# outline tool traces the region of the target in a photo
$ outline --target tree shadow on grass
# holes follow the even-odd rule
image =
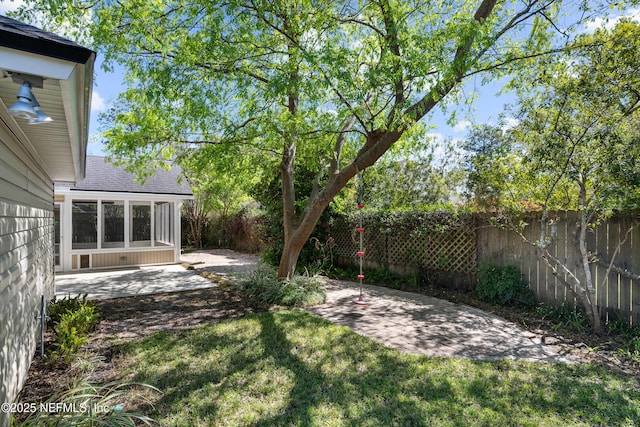
[[[338,411],[337,418],[343,420],[348,425],[428,425],[422,409],[409,400],[401,401],[395,393],[394,382],[408,378],[408,371],[393,358],[388,356],[384,348],[371,341],[359,339],[354,341],[352,333],[341,334],[335,339],[325,343],[322,354],[326,354],[325,360],[314,360],[310,363],[295,355],[295,345],[289,339],[282,324],[291,322],[298,328],[313,328],[329,324],[296,311],[277,314],[268,313],[260,317],[262,328],[260,337],[268,356],[272,357],[276,363],[292,372],[294,376],[294,385],[289,394],[289,404],[280,414],[262,419],[253,426],[264,426],[294,425],[298,426],[321,425],[322,421],[312,413],[322,405]],[[428,378],[424,378],[421,391],[423,395],[445,396],[451,393],[448,383],[435,384]],[[339,373],[325,374],[322,368],[337,362],[335,351],[342,348],[340,358],[349,358],[344,368]],[[395,370],[394,381],[387,381],[386,374]],[[382,354],[376,361],[365,360],[379,353],[382,349]]]
[[[255,426],[306,425],[490,425],[535,425],[543,421],[549,424],[619,425],[640,423],[640,396],[611,382],[616,378],[588,365],[525,364],[507,360],[492,362],[476,362],[405,355],[322,319],[295,310],[261,313],[215,326],[154,336],[142,344],[145,365],[136,379],[153,384],[166,392],[155,404],[164,425],[251,425]],[[268,409],[252,408],[246,399],[253,399],[260,404],[275,403]],[[243,417],[227,420],[234,409],[228,406],[238,405],[238,411],[245,411]],[[182,420],[176,419],[178,411],[184,411]],[[228,402],[230,394],[236,401]]]
[[[262,357],[261,353],[246,350],[249,343],[243,334],[231,334],[224,331],[219,333],[214,329],[205,327],[191,330],[183,330],[176,332],[159,332],[137,343],[126,343],[120,350],[126,356],[135,357],[136,361],[132,367],[137,370],[134,380],[150,384],[161,390],[162,394],[154,404],[156,413],[151,415],[155,418],[171,415],[167,412],[180,408],[185,408],[191,417],[214,420],[218,410],[217,397],[235,385],[225,383],[228,377],[247,368],[258,364]],[[180,425],[191,425],[186,420]]]

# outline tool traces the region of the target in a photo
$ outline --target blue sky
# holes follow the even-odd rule
[[[493,83],[486,86],[481,86],[479,80],[467,82],[464,88],[465,93],[477,92],[477,98],[472,107],[465,105],[458,107],[457,116],[459,121],[453,126],[447,125],[447,116],[438,109],[426,124],[433,127],[428,133],[437,141],[441,141],[447,138],[460,139],[466,135],[471,122],[478,123],[496,123],[499,115],[503,110],[504,105],[514,101],[514,96],[510,94],[497,95],[501,88],[501,82]],[[98,52],[95,70],[94,88],[92,98],[88,153],[96,155],[105,155],[104,148],[99,141],[99,126],[98,119],[100,112],[104,111],[115,102],[118,94],[124,90],[122,70],[117,68],[111,73],[106,73],[101,69],[102,59]],[[14,10],[22,5],[22,0],[11,1],[7,0],[0,0],[0,14],[6,14],[7,11]],[[599,20],[586,27],[585,31],[591,31],[600,26],[613,26],[617,20],[613,19],[607,22]],[[624,15],[640,19],[640,8],[630,8]]]

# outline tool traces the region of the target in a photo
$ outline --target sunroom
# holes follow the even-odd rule
[[[55,263],[57,271],[71,271],[180,262],[181,228],[180,207],[184,200],[194,198],[187,182],[180,180],[180,169],[175,167],[168,171],[160,169],[143,185],[136,183],[134,176],[120,167],[107,162],[104,157],[88,156],[86,178],[74,185],[56,184],[55,191]]]

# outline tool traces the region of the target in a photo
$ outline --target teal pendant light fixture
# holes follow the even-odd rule
[[[12,116],[27,120],[34,120],[38,118],[38,114],[32,105],[33,97],[31,90],[31,84],[25,81],[20,88],[17,97],[18,101],[10,107],[9,106],[8,111]]]

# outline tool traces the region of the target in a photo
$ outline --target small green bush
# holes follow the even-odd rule
[[[49,361],[54,362],[59,360],[65,363],[70,363],[80,348],[85,344],[88,339],[89,334],[95,327],[97,323],[99,315],[94,304],[86,299],[86,294],[84,297],[66,298],[62,300],[53,302],[49,308],[49,314],[52,320],[55,336],[55,340],[52,345],[52,349],[49,353]]]
[[[618,317],[615,321],[607,323],[607,327],[610,333],[619,335],[621,336],[622,346],[617,350],[623,355],[636,363],[640,363],[640,326],[630,326],[628,320],[621,317]]]
[[[87,293],[81,296],[79,295],[73,298],[69,295],[59,300],[55,295],[47,308],[47,314],[50,318],[52,324],[56,324],[60,321],[63,314],[79,310],[83,306],[89,304],[87,300]]]
[[[299,307],[312,305],[321,303],[326,300],[326,295],[322,287],[322,281],[319,276],[297,275],[289,280],[278,280],[275,269],[261,262],[258,267],[239,281],[238,287],[245,296],[261,303],[268,305],[280,305],[292,307]]]
[[[489,302],[493,304],[522,306],[530,307],[535,305],[535,295],[522,278],[520,273],[517,267],[512,265],[501,266],[487,265],[483,265],[479,270],[479,282],[476,288],[477,295],[481,300]]]

